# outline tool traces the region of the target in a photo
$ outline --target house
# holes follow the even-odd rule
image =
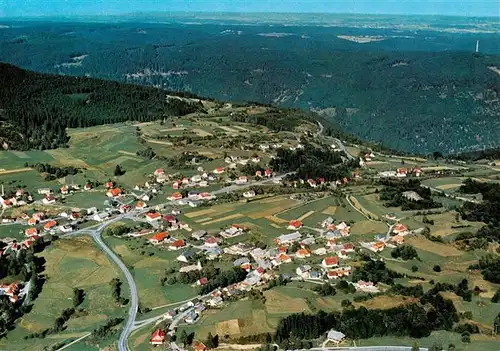
[[[311,187],[316,188],[317,186],[317,184],[315,180],[313,179],[308,179],[307,182]]]
[[[59,227],[58,225],[58,230],[64,233],[68,233],[72,232],[74,228],[73,227],[72,225],[60,225]]]
[[[198,317],[198,314],[194,311],[192,311],[186,316],[185,321],[188,324],[193,324],[197,321]]]
[[[348,253],[353,252],[355,251],[355,247],[354,244],[350,243],[345,243],[347,244],[343,244],[341,248],[341,251],[344,251]]]
[[[243,265],[244,264],[250,263],[250,262],[249,258],[245,257],[241,257],[233,262],[233,266],[235,267],[239,267]]]
[[[196,191],[190,191],[188,194],[188,199],[196,200],[200,199],[199,198],[200,193]]]
[[[164,169],[157,169],[154,171],[154,175],[157,176],[164,175],[165,173]]]
[[[202,266],[199,260],[196,265],[189,265],[181,267],[179,270],[180,273],[188,273],[192,271],[200,271],[202,270]],[[186,252],[176,258],[178,260],[185,263],[187,263],[189,258],[190,260],[194,254],[191,252]]]
[[[119,197],[122,193],[122,190],[119,188],[111,188],[106,194],[106,196],[113,198]]]
[[[399,234],[397,235],[396,235],[392,237],[391,236],[391,241],[396,244],[400,245],[404,243],[404,236],[403,236]]]
[[[24,189],[20,188],[16,190],[16,194],[15,195],[16,197],[20,197],[24,195],[26,193]]]
[[[196,240],[200,240],[208,233],[204,230],[200,230],[193,232],[191,235],[192,238]]]
[[[296,274],[301,277],[303,278],[307,278],[309,277],[309,273],[311,270],[312,269],[311,266],[307,265],[300,265],[296,270]]]
[[[199,186],[202,187],[208,187],[208,182],[206,181],[201,181],[200,183],[199,181]]]
[[[294,220],[290,221],[288,226],[287,229],[293,230],[297,230],[301,228],[303,225],[303,223],[299,220]]]
[[[98,209],[95,207],[90,207],[92,208],[88,208],[87,211],[87,215],[90,215],[98,212]]]
[[[150,340],[150,344],[155,345],[161,345],[163,344],[165,340],[166,334],[162,329],[157,329],[152,335]]]
[[[420,177],[423,172],[423,170],[422,169],[417,167],[418,168],[414,168],[413,170],[413,174],[414,173],[416,177]]]
[[[260,157],[256,156],[255,156],[251,158],[251,161],[254,163],[259,163],[261,161]]]
[[[283,245],[290,244],[301,239],[302,235],[297,231],[296,232],[279,236],[276,240],[277,244],[279,245]]]
[[[105,188],[110,189],[112,189],[114,186],[114,182],[110,181],[109,181],[105,183]]]
[[[308,249],[302,248],[304,249],[299,249],[296,253],[296,257],[299,258],[305,258],[310,257],[311,253]]]
[[[109,218],[109,216],[110,216],[108,212],[98,212],[100,213],[95,213],[92,219],[96,221],[101,222]]]
[[[255,172],[255,176],[258,177],[262,177],[262,171],[258,170]]]
[[[236,180],[236,184],[244,184],[248,183],[248,177],[246,176],[241,176]]]
[[[200,175],[195,175],[191,177],[191,182],[198,183],[202,181],[202,176]]]
[[[123,214],[129,211],[130,210],[130,206],[125,204],[121,205],[119,208],[119,212]]]
[[[407,173],[407,169],[405,168],[398,168],[396,172],[396,177],[406,177]]]
[[[197,206],[201,203],[198,201],[188,201],[188,205],[191,207],[196,208],[194,207],[199,207]]]
[[[49,205],[47,204],[54,204],[56,201],[55,197],[50,195],[48,195],[42,200],[43,204]]]
[[[219,257],[223,252],[220,248],[216,247],[212,247],[214,248],[205,248],[205,250],[206,256],[208,260],[213,260]]]
[[[404,236],[410,233],[407,226],[401,223],[397,223],[393,228],[392,230],[396,235],[400,235]]]
[[[290,263],[292,262],[292,258],[289,256],[285,254],[281,253],[278,257],[278,262],[281,263]]]
[[[201,342],[196,342],[193,347],[193,351],[207,351],[209,350],[208,347]]]
[[[272,176],[273,174],[272,170],[270,169],[266,169],[264,172],[265,177],[269,177],[268,178]]]
[[[29,226],[30,225],[36,225],[38,221],[36,218],[29,218],[27,222]]]
[[[251,198],[256,196],[256,195],[255,191],[251,190],[243,193],[243,197],[247,198]]]
[[[219,235],[223,237],[224,238],[231,238],[236,237],[243,234],[245,232],[240,228],[238,228],[233,226],[220,232]]]
[[[146,203],[145,203],[142,201],[138,201],[136,204],[136,209],[143,209],[147,207]]]
[[[181,240],[177,240],[171,243],[169,247],[169,250],[178,250],[186,246],[184,240],[180,239]]]
[[[373,282],[369,282],[361,281],[361,280],[354,284],[356,290],[366,292],[371,292],[375,293],[380,291],[375,287],[375,286]]]
[[[326,248],[322,247],[320,248],[319,248],[313,251],[312,253],[319,256],[326,255],[327,251]]]
[[[202,200],[211,200],[216,198],[215,195],[210,194],[212,193],[205,192],[203,192],[199,194],[199,199]]]
[[[322,262],[322,266],[325,268],[330,268],[338,266],[338,257],[332,256],[324,258]]]
[[[149,242],[154,245],[157,245],[164,242],[169,236],[167,232],[160,232],[155,234],[149,239]]]
[[[200,286],[205,285],[208,283],[208,278],[205,277],[200,279],[196,282],[196,285]]]
[[[204,243],[204,246],[207,247],[217,247],[218,245],[218,239],[214,237],[209,237],[211,238],[206,239]]]
[[[220,168],[216,168],[213,172],[215,174],[221,174],[225,172],[223,171],[225,171],[223,167],[218,167]]]
[[[385,247],[385,243],[383,242],[375,242],[370,245],[369,249],[374,252],[382,252]]]
[[[49,188],[42,188],[37,190],[38,194],[43,195],[50,195],[52,192],[53,191]]]
[[[69,189],[68,186],[62,186],[60,189],[61,194],[64,194],[65,195],[69,193]]]
[[[168,197],[168,200],[175,201],[179,200],[183,198],[182,194],[180,192],[176,192],[172,194],[172,195]]]
[[[25,230],[25,234],[26,236],[31,237],[38,234],[38,229],[36,227],[32,227],[30,228],[29,228]]]
[[[90,183],[88,183],[84,185],[84,190],[87,191],[91,190],[92,188],[92,184]]]
[[[161,219],[161,214],[157,212],[149,212],[145,214],[147,221],[152,222],[157,221]]]
[[[334,342],[337,345],[341,343],[345,338],[345,334],[342,334],[344,333],[331,329],[327,334],[327,340],[330,341]]]
[[[422,201],[423,199],[424,198],[417,193],[418,192],[412,191],[406,191],[401,194],[404,198],[405,198],[411,201]]]
[[[177,218],[175,216],[171,215],[167,215],[163,216],[163,221],[168,222],[170,224],[174,224],[178,222]]]
[[[44,224],[44,230],[48,231],[54,228],[57,224],[57,222],[53,220],[51,220],[49,221]]]
[[[178,190],[181,186],[183,184],[179,181],[177,181],[173,183],[172,187],[174,190]]]

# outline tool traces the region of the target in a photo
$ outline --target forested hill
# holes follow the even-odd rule
[[[164,116],[181,115],[204,110],[201,103],[186,99],[168,98],[167,95],[192,98],[197,96],[187,93],[174,93],[155,88],[90,78],[49,75],[24,70],[8,64],[0,63],[0,147],[19,150],[36,149],[48,149],[65,145],[69,139],[66,133],[66,127],[87,127],[102,124],[129,121],[147,121],[156,120]]]

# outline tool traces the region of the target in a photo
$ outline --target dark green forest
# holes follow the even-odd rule
[[[229,27],[222,24],[191,25],[175,23],[167,24],[143,23],[139,22],[124,23],[23,23],[0,32],[0,60],[38,71],[77,76],[89,76],[161,87],[172,90],[187,91],[225,101],[256,101],[286,107],[320,110],[330,108],[325,114],[347,131],[365,140],[382,142],[390,148],[425,154],[440,151],[446,154],[497,147],[500,139],[500,75],[488,67],[500,67],[498,51],[498,33],[451,33],[425,30],[394,30],[389,28],[369,28],[302,26],[270,27],[266,25],[248,26],[236,23]],[[339,35],[365,36],[372,35],[383,37],[383,41],[361,44],[341,39]],[[474,54],[476,39],[481,41],[481,53]],[[282,36],[266,35],[275,31],[287,34]]]
[[[174,93],[148,87],[89,78],[48,75],[23,70],[11,65],[0,63],[0,75],[2,79],[0,86],[0,143],[5,148],[21,150],[36,149],[48,149],[65,146],[69,140],[65,128],[88,127],[103,124],[130,121],[149,121],[172,115],[182,115],[203,110],[201,103],[195,103],[185,99],[167,98],[167,94],[193,98],[192,94]]]

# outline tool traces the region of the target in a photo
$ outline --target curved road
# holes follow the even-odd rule
[[[91,235],[94,240],[101,248],[115,263],[121,270],[125,276],[129,286],[131,299],[128,317],[118,341],[118,349],[121,351],[127,351],[127,339],[130,333],[137,315],[138,307],[138,297],[136,285],[132,275],[127,267],[121,260],[104,242],[101,237],[101,232],[110,224],[120,219],[125,216],[118,216],[118,217],[101,225],[95,230],[91,232]]]

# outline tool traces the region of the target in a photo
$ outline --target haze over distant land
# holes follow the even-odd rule
[[[0,0],[0,17],[64,16],[83,15],[116,15],[139,12],[171,12],[175,11],[198,12],[261,12],[269,13],[273,12],[304,13],[353,13],[376,14],[397,14],[412,15],[416,14],[433,15],[468,16],[468,17],[481,16],[499,17],[500,13],[500,3],[495,0],[404,0],[395,1],[391,0],[300,0],[248,0],[244,1],[224,0],[112,0]]]

